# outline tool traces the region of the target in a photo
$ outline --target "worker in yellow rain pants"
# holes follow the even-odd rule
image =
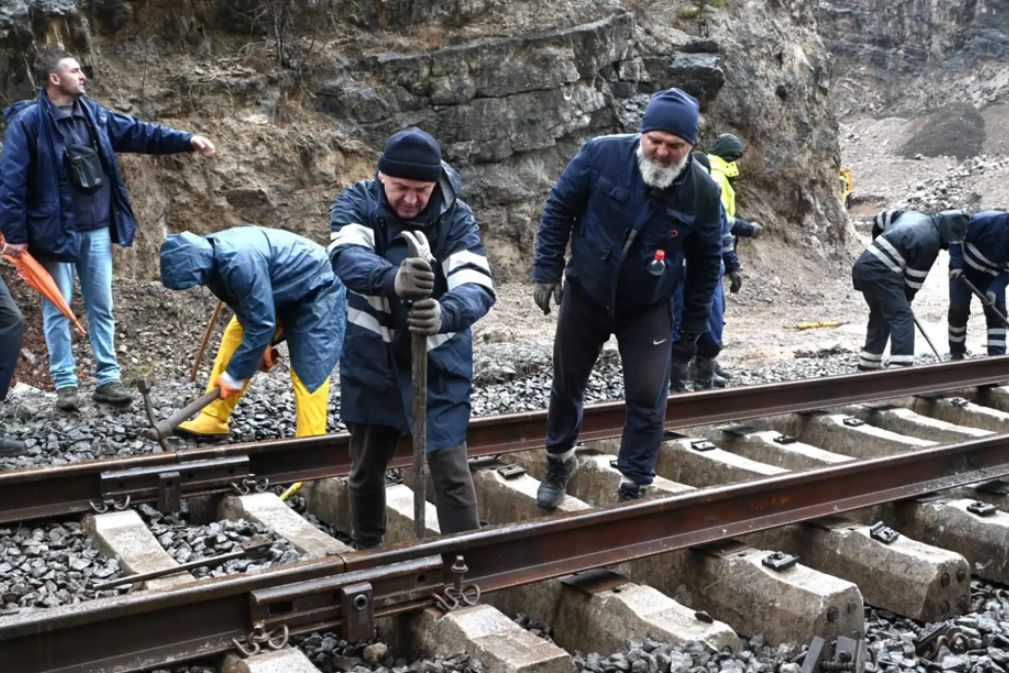
[[[310,392],[292,367],[291,377],[294,390],[296,417],[296,437],[301,437],[325,434],[326,427],[330,382],[328,377],[315,392]],[[201,437],[225,436],[230,433],[229,419],[249,384],[248,378],[238,392],[225,399],[219,399],[206,406],[195,419],[182,423],[177,430],[182,434]],[[234,316],[226,327],[213,366],[207,388],[208,393],[216,387],[215,383],[243,340],[243,328]],[[264,358],[259,371],[269,370],[272,364],[271,346],[264,354]]]
[[[208,384],[208,391],[218,388],[221,398],[207,406],[197,418],[180,426],[182,433],[205,437],[222,437],[230,432],[229,419],[255,371],[272,366],[273,343],[281,333],[288,346],[296,406],[296,436],[325,434],[331,373],[342,353],[346,319],[346,290],[334,273],[323,247],[288,231],[248,225],[201,236],[186,232],[167,237],[160,248],[161,280],[166,288],[180,290],[203,284],[236,313],[226,328]]]

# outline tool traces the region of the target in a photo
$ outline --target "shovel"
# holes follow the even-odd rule
[[[422,334],[411,333],[411,377],[413,466],[415,475],[414,492],[414,530],[417,540],[423,539],[426,529],[425,518],[426,496],[426,475],[425,466],[427,435],[427,336]],[[408,256],[422,258],[433,266],[435,261],[426,237],[422,232],[404,232],[403,236],[408,243]]]

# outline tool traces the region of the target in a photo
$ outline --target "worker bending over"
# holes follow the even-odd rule
[[[220,399],[207,406],[196,419],[181,424],[181,433],[202,437],[222,437],[230,433],[229,419],[257,368],[272,366],[272,345],[286,339],[290,356],[296,411],[296,437],[325,434],[331,373],[342,351],[345,328],[346,303],[344,286],[333,272],[324,249],[310,240],[286,231],[250,225],[201,236],[187,232],[167,237],[160,248],[161,279],[166,288],[180,290],[204,284],[236,314],[225,329],[206,390],[220,389]]]
[[[914,363],[915,322],[910,303],[924,282],[940,250],[963,238],[970,217],[962,211],[946,211],[932,216],[914,211],[903,211],[894,216],[883,212],[876,219],[874,233],[879,232],[872,243],[855,263],[852,274],[854,288],[862,292],[870,310],[866,339],[857,368],[863,372],[882,368],[882,356],[889,339],[891,347],[890,366],[908,366]]]
[[[1006,313],[1005,288],[1009,281],[1009,213],[1002,211],[984,211],[971,217],[963,242],[954,242],[949,247],[949,290],[948,335],[951,360],[961,360],[965,357],[967,325],[973,293],[970,284],[983,294],[987,334],[987,355],[1003,355],[1006,351],[1006,324],[1003,317]]]

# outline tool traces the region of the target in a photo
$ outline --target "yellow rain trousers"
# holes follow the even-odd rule
[[[326,430],[330,382],[328,378],[316,391],[309,392],[292,367],[290,371],[294,391],[296,414],[296,437],[312,436],[325,434]],[[249,384],[249,380],[246,380],[241,392],[225,400],[219,399],[204,408],[196,419],[182,423],[179,428],[193,434],[209,436],[224,435],[230,432],[229,419]],[[225,329],[213,366],[206,392],[213,391],[218,376],[223,372],[234,353],[242,342],[244,331],[237,319],[233,316]]]

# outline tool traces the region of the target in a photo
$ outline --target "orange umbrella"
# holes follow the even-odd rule
[[[37,291],[50,301],[70,320],[73,325],[82,335],[86,334],[85,330],[73,312],[51,276],[40,263],[25,250],[18,259],[4,253],[3,259],[14,265],[19,276],[31,287]],[[0,249],[5,243],[2,233],[0,234]]]

